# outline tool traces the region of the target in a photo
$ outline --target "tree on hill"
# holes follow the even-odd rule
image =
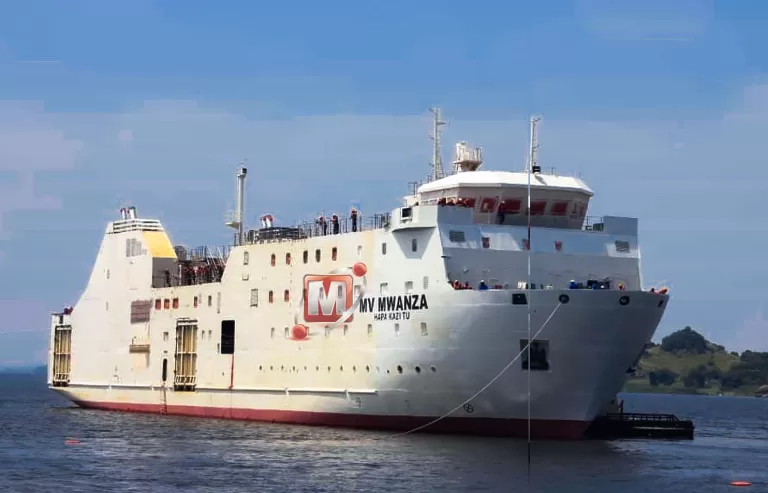
[[[666,368],[663,368],[657,371],[650,371],[648,374],[649,384],[655,387],[659,385],[664,385],[668,386],[673,384],[677,380],[678,374]]]
[[[662,350],[672,353],[677,353],[686,352],[696,354],[702,354],[708,351],[708,341],[699,333],[694,330],[688,325],[685,328],[668,335],[662,339],[661,346]]]

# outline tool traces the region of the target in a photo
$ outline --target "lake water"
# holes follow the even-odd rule
[[[630,394],[623,396],[627,412],[670,412],[695,421],[697,437],[692,441],[629,440],[609,442],[533,442],[530,478],[527,466],[527,445],[525,440],[460,437],[414,434],[381,440],[386,434],[363,431],[79,410],[46,388],[42,377],[0,376],[0,491],[21,492],[73,491],[82,492],[272,492],[458,492],[665,492],[719,492],[733,490],[730,481],[743,480],[754,483],[747,491],[768,491],[768,399]],[[64,444],[69,436],[81,441],[75,445]]]

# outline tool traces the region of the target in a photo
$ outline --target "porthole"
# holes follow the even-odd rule
[[[352,369],[353,372],[356,372],[356,366],[353,366]]]
[[[431,366],[430,368],[433,373],[436,372],[436,368],[435,366]]]
[[[625,306],[629,304],[630,300],[631,299],[627,296],[622,296],[619,301],[620,305]]]
[[[403,373],[403,369],[401,365],[398,365],[397,368],[398,373],[401,374]]]
[[[370,372],[370,366],[367,365],[365,368],[366,370],[366,372]]]
[[[566,294],[561,294],[559,297],[559,302],[562,304],[566,304],[568,303],[570,299],[568,295]]]
[[[415,369],[416,373],[420,373],[421,371],[421,370],[420,366],[416,366]]]
[[[659,300],[658,305],[659,308],[663,306],[664,302],[663,298],[662,300]]]

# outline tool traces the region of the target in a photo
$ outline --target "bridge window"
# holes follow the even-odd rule
[[[286,303],[290,301],[290,293],[288,289],[287,288],[284,292],[284,300]]]
[[[268,300],[270,304],[273,303],[273,292],[271,289],[268,294]]]
[[[522,202],[518,199],[507,199],[502,201],[499,207],[499,212],[506,214],[519,214],[521,210],[521,206]]]
[[[316,248],[315,255],[316,262],[320,262],[321,260],[321,250]]]
[[[531,361],[530,368],[533,371],[547,371],[550,369],[549,358],[549,341],[543,340],[532,340],[530,347],[530,357]],[[520,351],[522,352],[521,367],[524,371],[529,369],[528,355],[529,351],[526,347],[528,342],[527,339],[520,339],[519,342]]]
[[[413,238],[411,242],[411,248],[412,252],[416,252],[418,249],[418,243],[416,238]]]
[[[309,251],[305,250],[303,252],[303,263],[308,263],[308,252]]]
[[[568,206],[568,202],[557,202],[552,205],[551,210],[551,215],[556,216],[565,216]]]
[[[486,236],[483,236],[482,239],[482,246],[485,250],[486,249],[490,248],[490,238]]]
[[[275,266],[276,264],[276,256],[275,254],[271,254],[271,261],[270,259],[271,266]]]
[[[243,265],[248,265],[249,263],[249,253],[248,251],[244,251],[243,254]]]
[[[335,261],[337,260],[337,247],[333,247],[332,250],[332,260]]]
[[[630,249],[629,241],[617,240],[615,242],[615,248],[618,254],[619,253],[629,253]]]
[[[221,323],[221,331],[220,354],[234,354],[235,348],[235,320],[223,320]]]
[[[164,299],[163,306],[165,310],[170,309],[170,300],[168,299]]]
[[[530,210],[530,215],[532,216],[543,215],[546,209],[547,201],[536,201],[531,203]]]
[[[285,263],[286,265],[290,265],[291,263],[291,256],[290,252],[285,254]]]
[[[251,288],[250,299],[250,306],[253,307],[257,307],[258,305],[258,288],[253,288],[252,290]]]
[[[162,300],[160,299],[156,299],[155,302],[155,310],[161,310],[162,308]]]

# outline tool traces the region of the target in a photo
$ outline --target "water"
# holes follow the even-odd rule
[[[0,375],[0,491],[41,493],[49,491],[148,492],[340,492],[355,491],[378,492],[566,492],[718,492],[731,490],[730,481],[745,480],[754,483],[750,491],[768,491],[768,399],[686,396],[624,395],[626,411],[669,412],[693,419],[697,427],[695,441],[533,442],[530,483],[527,474],[527,443],[523,440],[438,436],[415,434],[377,441],[387,433],[79,410],[46,388],[41,377]],[[66,445],[66,438],[81,440],[77,445]]]

